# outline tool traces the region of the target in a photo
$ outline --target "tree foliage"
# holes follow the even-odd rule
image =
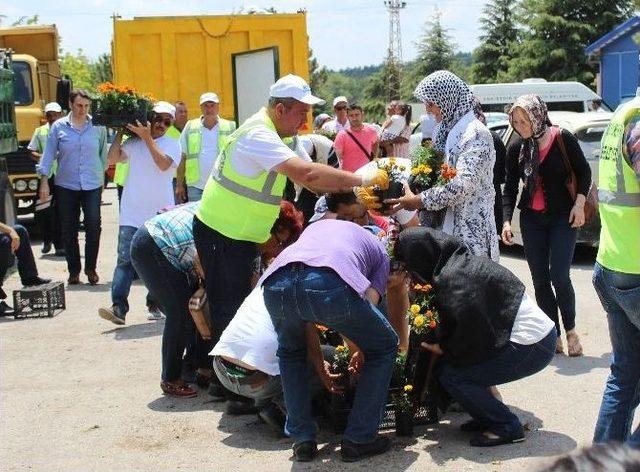
[[[526,28],[522,41],[513,48],[513,57],[508,68],[507,77],[513,80],[521,80],[527,77],[542,77],[550,81],[567,80],[576,80],[592,86],[596,74],[595,66],[588,64],[583,48],[591,43],[627,19],[633,13],[634,0],[620,0],[616,1],[606,0],[522,0],[520,21]]]
[[[17,26],[32,25],[37,25],[39,22],[39,15],[35,14],[36,15],[28,16],[22,16],[18,18],[19,19],[15,21],[10,25],[13,27]]]
[[[437,70],[446,69],[450,69],[455,59],[455,51],[456,46],[449,34],[449,29],[444,27],[441,20],[442,16],[440,11],[436,9],[433,19],[427,20],[422,34],[419,40],[416,44],[418,51],[417,59],[411,72],[413,79],[421,78]]]
[[[471,70],[471,78],[474,83],[488,83],[499,82],[504,77],[508,70],[510,61],[513,56],[513,51],[519,37],[520,32],[516,20],[515,8],[518,0],[490,0],[485,4],[480,21],[482,33],[480,37],[481,45],[473,52],[473,64]]]
[[[82,49],[78,49],[76,53],[60,51],[60,60],[61,74],[70,76],[74,88],[82,88],[87,90],[92,94],[95,90],[97,85],[104,82],[112,81],[111,55],[107,54],[102,54],[95,62],[85,55]]]

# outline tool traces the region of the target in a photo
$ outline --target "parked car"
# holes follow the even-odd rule
[[[600,145],[603,134],[612,116],[611,112],[587,112],[583,113],[573,112],[558,112],[550,111],[549,118],[552,123],[573,133],[577,140],[590,166],[593,181],[598,182],[598,169],[600,153]],[[596,216],[578,231],[578,243],[597,247],[599,241],[600,225],[600,219]],[[508,123],[497,123],[488,127],[499,133],[502,132],[502,137],[507,149],[519,139],[518,135]],[[514,240],[517,244],[522,244],[519,222],[519,211],[516,207],[511,223]],[[522,181],[519,188],[522,189]]]

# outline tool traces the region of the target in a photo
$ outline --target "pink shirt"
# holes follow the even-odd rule
[[[537,211],[544,211],[546,207],[544,199],[544,196],[542,184],[542,178],[538,176],[532,200],[531,201],[530,208]],[[552,146],[555,141],[559,128],[555,127],[550,128],[552,134],[551,138],[545,148],[539,150],[539,159],[541,165],[545,159]]]
[[[369,157],[365,154],[350,136],[344,131],[340,131],[337,135],[334,142],[334,147],[338,153],[342,156],[341,168],[346,171],[353,172],[366,164],[370,161]],[[360,131],[349,130],[366,150],[370,153],[374,145],[378,140],[378,135],[376,129],[366,124]]]

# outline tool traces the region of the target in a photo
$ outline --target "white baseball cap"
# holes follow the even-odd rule
[[[164,113],[168,114],[173,118],[175,118],[175,107],[171,104],[165,101],[159,101],[154,105],[153,110],[156,113]]]
[[[348,105],[348,99],[344,96],[339,96],[333,99],[333,107],[334,107],[339,103],[347,103]]]
[[[44,110],[45,113],[50,112],[58,112],[58,113],[62,112],[62,109],[60,105],[56,102],[50,102],[45,105]]]
[[[289,74],[276,81],[270,88],[269,96],[273,98],[292,98],[303,103],[311,105],[324,104],[325,101],[311,94],[311,90],[310,87],[305,80],[298,76],[291,74]]]
[[[212,92],[206,92],[201,95],[199,100],[199,104],[201,105],[206,102],[220,103],[219,102],[219,98],[217,94]]]

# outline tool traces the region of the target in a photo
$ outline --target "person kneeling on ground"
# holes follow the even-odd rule
[[[0,316],[10,316],[14,314],[14,310],[3,300],[7,298],[6,293],[2,290],[2,286],[7,270],[13,265],[13,259],[12,255],[15,254],[18,262],[18,270],[23,286],[27,287],[45,284],[52,280],[39,277],[27,230],[23,226],[19,225],[9,226],[0,222],[0,301]]]
[[[419,282],[432,284],[435,295],[434,301],[440,317],[439,338],[436,344],[421,343],[424,348],[443,357],[439,378],[442,385],[450,394],[474,418],[460,427],[464,431],[474,431],[480,433],[469,442],[473,446],[484,447],[524,441],[523,425],[504,403],[491,394],[488,387],[513,381],[532,375],[546,367],[554,356],[556,339],[554,324],[527,295],[523,283],[507,269],[485,257],[473,256],[461,240],[436,230],[421,227],[408,229],[400,233],[395,249],[395,256]]]
[[[299,240],[281,253],[263,275],[264,299],[278,338],[278,356],[287,413],[285,433],[294,440],[294,455],[297,461],[311,461],[317,453],[317,426],[312,416],[307,363],[308,354],[306,332],[316,323],[338,332],[359,346],[360,352],[352,364],[360,373],[354,401],[342,442],[341,453],[343,461],[354,461],[386,451],[390,444],[388,438],[378,435],[378,429],[388,396],[388,390],[398,346],[398,336],[387,319],[376,307],[386,287],[389,276],[390,262],[385,250],[379,240],[367,230],[353,223],[337,220],[321,220],[311,225],[304,231]]]
[[[197,397],[197,392],[181,379],[182,358],[189,335],[194,331],[194,324],[188,309],[189,300],[197,287],[198,275],[196,269],[197,256],[192,229],[193,216],[197,210],[199,201],[181,206],[156,216],[139,228],[133,236],[131,246],[131,262],[153,298],[166,316],[162,342],[162,375],[161,388],[165,394],[180,397]],[[301,216],[289,202],[282,202],[280,214],[272,229],[272,235],[262,248],[267,257],[275,257],[278,251],[300,232],[302,228]],[[196,356],[196,368],[203,375],[213,376],[211,361],[208,354],[213,345],[197,335]],[[217,400],[224,400],[224,391],[216,390]]]

